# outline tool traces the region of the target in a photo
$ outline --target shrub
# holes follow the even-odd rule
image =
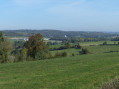
[[[63,52],[62,55],[62,57],[66,57],[67,56],[67,52]]]
[[[58,48],[51,48],[50,51],[59,50],[61,50],[68,49],[64,46],[62,46]]]
[[[57,52],[55,53],[55,57],[61,57],[61,53]]]
[[[71,45],[69,41],[66,43],[65,42],[65,46],[68,50],[71,46]]]
[[[103,45],[107,45],[107,42],[103,42]]]
[[[119,79],[115,78],[117,79],[113,79],[115,80],[109,83],[103,84],[100,89],[119,89]]]
[[[83,48],[82,49],[81,54],[88,54],[89,52],[87,49]]]
[[[78,49],[81,49],[82,48],[81,45],[77,44],[79,45],[76,45],[77,50]]]
[[[73,54],[72,52],[72,56],[75,56],[74,52]]]
[[[27,61],[33,61],[33,58],[29,56],[27,57]]]
[[[52,54],[50,52],[46,54],[46,58],[49,59],[53,58]]]
[[[116,42],[113,43],[116,44]]]
[[[40,51],[36,56],[36,59],[41,60],[46,59],[46,53],[44,51]]]
[[[54,57],[56,58],[59,57],[66,57],[67,56],[67,52],[60,52],[62,53],[56,52]]]
[[[68,49],[64,46],[60,46],[62,47],[57,48],[57,50],[61,50]]]

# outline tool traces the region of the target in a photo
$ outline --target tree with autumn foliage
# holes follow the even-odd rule
[[[46,42],[45,44],[43,36],[39,33],[35,35],[29,37],[29,39],[26,44],[25,47],[27,50],[27,56],[32,58],[35,59],[40,59],[38,60],[42,59],[45,59],[48,52],[46,45]]]

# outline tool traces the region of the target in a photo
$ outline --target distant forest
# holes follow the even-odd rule
[[[23,29],[25,30],[5,30],[1,31],[3,32],[5,36],[12,37],[28,37],[32,35],[34,35],[38,33],[42,34],[44,37],[52,38],[59,37],[69,37],[67,38],[76,37],[93,38],[105,38],[109,37],[118,36],[118,34],[117,33],[113,33],[99,32],[92,32],[78,31],[67,31],[53,30],[27,30]]]

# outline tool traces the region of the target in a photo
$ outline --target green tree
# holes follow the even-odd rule
[[[27,55],[28,49],[24,48],[22,51],[21,56],[22,56],[21,60],[26,61],[27,59]]]
[[[103,45],[107,45],[107,42],[103,42]]]
[[[82,51],[79,53],[84,54],[88,54],[89,52],[87,49],[83,48],[82,47]]]
[[[0,32],[0,62],[3,63],[7,62],[8,60],[8,54],[10,53],[12,46],[11,42],[5,37],[4,36],[2,32]]]
[[[28,42],[26,43],[26,47],[28,50],[27,51],[27,55],[35,59],[44,59],[47,52],[47,51],[46,47],[47,49],[46,44],[44,41],[44,40],[43,36],[39,33],[33,36],[30,36]]]
[[[79,38],[80,43],[81,42],[84,42],[85,39],[83,38]]]
[[[68,42],[66,42],[65,46],[66,48],[70,48],[71,47],[70,42],[69,40]]]

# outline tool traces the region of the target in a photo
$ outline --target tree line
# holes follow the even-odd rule
[[[87,54],[88,52],[88,51],[80,46],[80,44],[79,44],[72,46],[71,45],[69,40],[64,43],[64,46],[58,47],[60,48],[54,49],[49,49],[49,44],[45,42],[43,37],[40,33],[33,35],[29,37],[28,41],[16,41],[13,43],[6,38],[3,34],[4,33],[0,32],[0,63],[12,62],[27,61],[32,61],[37,60],[48,59],[52,58],[65,57],[67,56],[67,52],[56,52],[54,56],[49,52],[52,50],[52,51],[57,50],[61,50],[73,48],[81,49],[82,50],[81,53],[83,54]],[[74,54],[71,55],[74,56]]]
[[[50,29],[52,30],[37,30],[27,29],[24,29],[20,30],[6,30],[2,31],[5,35],[6,36],[10,36],[10,37],[12,36],[15,37],[13,36],[17,37],[18,36],[23,37],[21,36],[26,37],[40,33],[45,37],[51,38],[55,39],[53,38],[60,37],[65,37],[65,35],[69,38],[73,37],[77,37],[90,38],[105,38],[115,36],[117,36],[117,34],[111,34],[113,33],[109,34],[111,33],[97,32],[92,32],[78,31],[66,31],[54,30]]]
[[[29,37],[29,40],[26,42],[15,42],[14,44],[7,39],[3,34],[4,33],[0,32],[0,62],[3,63],[9,62],[12,61],[14,62],[19,61],[23,61],[34,60],[38,60],[48,58],[50,57],[50,53],[47,47],[42,35],[40,33]]]

